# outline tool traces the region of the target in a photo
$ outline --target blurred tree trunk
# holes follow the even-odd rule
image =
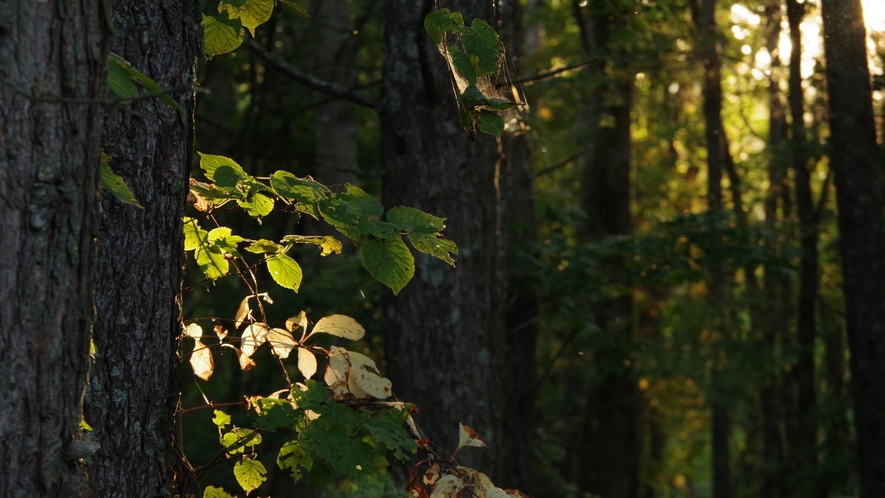
[[[771,265],[766,265],[764,275],[765,294],[762,303],[763,311],[761,347],[766,366],[766,373],[760,395],[763,440],[762,483],[762,498],[779,498],[784,496],[781,469],[783,462],[783,443],[780,425],[781,410],[778,399],[778,366],[779,360],[776,349],[779,331],[789,330],[788,316],[782,302],[785,296],[783,281],[787,276]],[[785,109],[779,86],[781,65],[778,50],[778,45],[782,22],[781,0],[770,0],[766,5],[766,47],[772,57],[768,86],[769,107],[768,168],[769,185],[764,204],[766,224],[773,228],[778,223],[778,207],[782,198],[786,165],[783,147],[786,134]],[[775,241],[775,250],[779,256],[779,241]]]
[[[357,182],[358,160],[357,124],[353,104],[340,99],[333,99],[315,108],[316,121],[315,136],[316,180],[328,185],[336,185]],[[311,16],[315,25],[314,69],[312,74],[321,80],[351,89],[357,79],[354,63],[357,47],[348,0],[318,0]],[[323,94],[316,94],[316,100],[321,101],[329,98]]]
[[[722,194],[722,175],[729,157],[721,117],[722,105],[721,68],[722,64],[718,43],[719,33],[715,18],[716,0],[694,0],[693,15],[698,31],[697,54],[703,66],[704,74],[703,91],[703,112],[706,124],[705,133],[708,169],[707,173],[708,181],[707,199],[711,222],[719,223],[723,203]],[[719,354],[719,347],[713,346],[718,357],[711,371],[711,394],[709,398],[711,413],[713,488],[713,498],[732,498],[732,489],[729,444],[731,425],[726,394],[722,385],[726,359],[724,354]],[[727,281],[718,255],[718,240],[710,249],[714,259],[709,266],[708,301],[713,320],[712,329],[723,339],[727,334],[724,317],[725,295],[727,291]]]
[[[82,459],[96,449],[81,440],[82,397],[89,367],[89,348],[95,314],[94,292],[98,227],[98,192],[102,107],[96,104],[64,103],[58,99],[102,99],[107,94],[105,66],[112,28],[103,2],[92,0],[61,0],[54,2],[4,2],[0,10],[0,69],[3,79],[0,85],[0,247],[5,261],[0,266],[0,387],[4,400],[3,421],[0,425],[0,459],[5,467],[0,475],[0,497],[74,497],[84,495],[86,480]]]
[[[398,396],[415,403],[422,410],[415,418],[430,439],[449,452],[457,446],[458,422],[467,424],[490,441],[488,450],[469,449],[458,454],[459,461],[483,466],[494,480],[505,460],[503,430],[504,404],[502,383],[530,383],[522,374],[519,378],[505,378],[504,329],[498,263],[499,246],[497,200],[499,195],[497,146],[492,136],[481,134],[474,140],[459,127],[459,112],[446,64],[424,30],[423,20],[435,3],[422,0],[390,0],[386,3],[383,108],[381,113],[383,181],[382,195],[385,206],[407,205],[447,218],[445,235],[459,245],[456,269],[428,256],[417,254],[415,279],[397,296],[385,297],[387,371]],[[444,6],[461,11],[468,26],[474,18],[492,19],[491,2],[472,0]]]
[[[115,172],[123,177],[143,209],[135,208],[107,195],[102,198],[99,277],[96,295],[97,319],[94,332],[95,360],[86,396],[85,416],[103,450],[88,471],[92,496],[157,497],[168,487],[172,474],[167,470],[172,439],[173,416],[179,396],[174,374],[178,359],[176,349],[181,331],[180,298],[184,263],[182,217],[186,200],[193,147],[193,91],[178,91],[171,95],[185,110],[183,114],[156,99],[136,101],[131,106],[132,112],[113,111],[107,114],[104,146]],[[202,46],[199,5],[196,1],[170,3],[159,0],[114,3],[115,38],[111,49],[165,88],[193,87],[196,57]]]
[[[839,243],[843,272],[843,284],[849,345],[851,354],[851,377],[853,389],[857,443],[857,458],[862,498],[885,497],[885,407],[885,320],[885,234],[883,176],[881,160],[877,146],[872,108],[870,75],[867,63],[865,31],[860,0],[822,0],[822,9],[831,138],[830,161],[835,174],[837,193]]]
[[[790,29],[791,50],[788,81],[791,122],[791,153],[797,213],[799,218],[799,236],[801,249],[799,287],[797,306],[796,338],[798,349],[798,360],[793,373],[797,390],[796,405],[797,427],[790,445],[797,478],[797,486],[791,496],[825,496],[826,492],[816,480],[817,470],[817,445],[815,411],[816,404],[814,355],[816,331],[816,304],[818,292],[818,222],[812,195],[807,136],[804,123],[804,94],[801,75],[802,37],[800,26],[805,13],[805,5],[795,0],[787,0],[787,16]]]
[[[596,368],[602,369],[602,380],[586,394],[578,444],[576,451],[578,474],[572,477],[582,490],[612,498],[633,498],[639,495],[639,459],[641,448],[639,429],[640,396],[630,363],[629,344],[633,336],[633,294],[628,290],[619,296],[592,303],[590,309],[606,344],[595,352]],[[579,230],[583,241],[599,242],[611,237],[632,234],[630,206],[631,137],[630,133],[632,96],[634,74],[624,63],[609,62],[607,71],[605,62],[590,69],[603,83],[592,90],[581,141],[591,144],[585,156],[582,178],[583,196],[582,205],[587,217],[586,222]],[[604,52],[611,58],[626,57],[626,53],[617,53],[607,46],[615,30],[622,29],[622,16],[627,12],[604,0],[596,0],[585,10],[577,0],[572,5],[580,27],[585,53]],[[627,259],[614,256],[603,263],[613,285],[629,285],[627,274]],[[611,365],[622,367],[620,371],[612,371]]]
[[[501,242],[499,255],[505,294],[503,303],[506,349],[505,354],[507,379],[525,379],[519,382],[504,382],[505,413],[502,439],[504,460],[501,465],[502,483],[519,489],[528,495],[533,493],[534,456],[536,370],[535,357],[537,342],[539,310],[535,269],[531,256],[536,234],[535,208],[532,193],[534,174],[526,135],[527,129],[518,122],[516,131],[502,135],[500,149],[499,181]],[[497,29],[505,45],[511,66],[519,67],[524,48],[523,9],[519,0],[498,0]]]

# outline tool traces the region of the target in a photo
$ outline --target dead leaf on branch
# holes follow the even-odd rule
[[[194,349],[191,356],[190,361],[194,374],[204,380],[208,380],[212,375],[214,371],[214,361],[210,349],[202,343],[201,343],[199,339],[195,339]]]
[[[472,429],[470,427],[463,424],[459,424],[459,444],[458,449],[468,446],[477,447],[486,447],[487,440],[478,434]]]
[[[319,320],[314,327],[311,335],[318,333],[324,333],[343,338],[355,341],[361,339],[365,334],[365,330],[357,321],[350,317],[345,315],[330,315]]]

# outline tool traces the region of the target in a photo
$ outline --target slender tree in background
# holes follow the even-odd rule
[[[474,139],[458,127],[459,113],[446,63],[423,28],[423,19],[434,7],[433,2],[394,0],[386,2],[385,28],[381,154],[384,178],[381,195],[385,206],[409,205],[448,219],[446,235],[458,244],[459,252],[455,270],[430,257],[417,256],[415,278],[398,296],[386,299],[384,315],[386,327],[385,343],[388,371],[397,395],[424,408],[415,418],[431,440],[445,448],[453,448],[457,442],[458,422],[463,422],[489,439],[489,451],[464,453],[465,461],[485,460],[491,476],[497,482],[497,466],[505,461],[498,453],[504,448],[502,426],[504,417],[501,366],[504,325],[498,275],[497,146],[493,137],[481,134]],[[455,8],[462,13],[467,26],[475,18],[492,19],[491,2],[474,0],[460,2]],[[526,379],[507,379],[507,382],[526,382]]]
[[[0,365],[0,388],[6,405],[0,428],[0,459],[5,467],[0,475],[0,495],[12,497],[80,497],[85,489],[85,472],[79,460],[95,448],[79,440],[83,390],[87,379],[89,343],[95,316],[93,295],[97,257],[99,167],[102,107],[93,102],[106,94],[105,65],[111,28],[102,1],[84,0],[35,3],[4,3],[0,32],[0,248],[5,257],[0,271]]]
[[[722,98],[721,75],[722,64],[718,40],[719,33],[716,22],[716,0],[696,0],[692,3],[694,20],[698,30],[697,54],[703,66],[703,113],[705,121],[705,131],[707,158],[707,193],[708,211],[714,220],[718,220],[723,208],[722,175],[730,158],[722,124]],[[709,399],[711,415],[713,484],[713,498],[731,498],[732,492],[729,441],[731,433],[730,417],[722,380],[726,353],[722,353],[711,368],[711,392]],[[723,339],[727,334],[723,308],[725,304],[727,280],[719,261],[712,261],[709,268],[708,299],[713,316],[713,331]],[[715,255],[720,242],[714,241],[709,250]]]
[[[822,8],[830,132],[830,161],[834,171],[837,195],[839,242],[843,273],[843,285],[853,391],[857,440],[857,460],[862,498],[871,498],[885,496],[885,401],[885,302],[885,221],[883,217],[885,197],[881,159],[877,146],[872,107],[870,77],[866,52],[866,36],[860,0],[822,0]]]
[[[805,4],[801,4],[796,0],[787,0],[787,15],[790,31],[791,50],[789,68],[789,102],[791,121],[791,155],[797,212],[799,219],[799,236],[801,249],[799,287],[797,306],[796,339],[798,348],[798,360],[793,372],[797,391],[795,412],[797,419],[796,429],[790,441],[792,459],[801,478],[793,492],[793,496],[814,496],[827,491],[816,482],[817,466],[817,437],[814,350],[816,331],[816,304],[818,296],[818,216],[812,194],[807,135],[804,122],[805,107],[801,73],[802,43],[801,23],[805,13]]]
[[[778,49],[782,19],[782,0],[771,0],[766,3],[766,47],[772,59],[767,91],[769,108],[768,161],[768,174],[769,184],[765,198],[764,209],[766,224],[775,227],[779,219],[779,207],[782,203],[786,169],[783,151],[786,135],[786,111],[779,86],[781,67]],[[777,498],[783,496],[782,464],[784,451],[780,423],[781,412],[778,399],[778,371],[772,367],[768,367],[760,393],[761,420],[763,436],[762,483],[761,490],[763,498]],[[763,356],[767,365],[776,365],[778,336],[784,331],[789,329],[789,319],[783,302],[789,298],[790,283],[784,281],[787,277],[773,265],[766,265],[764,274],[765,299],[761,302],[763,319],[760,323],[762,331],[761,344]]]
[[[580,29],[585,55],[604,54],[610,62],[593,65],[591,75],[601,82],[588,96],[581,140],[589,145],[585,152],[582,179],[582,204],[587,220],[579,233],[586,242],[601,242],[611,237],[626,236],[632,232],[630,207],[631,143],[631,107],[634,75],[624,62],[630,55],[608,46],[616,31],[627,28],[623,18],[629,13],[615,2],[595,0],[586,9],[576,0],[572,6]],[[632,369],[614,370],[610,366],[630,363],[629,344],[633,335],[633,297],[628,291],[592,304],[590,309],[602,338],[602,346],[595,352],[596,367],[602,370],[598,384],[591,387],[585,395],[580,438],[573,456],[574,481],[585,491],[615,498],[633,498],[639,494],[639,460],[641,452],[638,423],[640,399]],[[622,255],[604,260],[605,270],[615,285],[626,286],[627,261]]]
[[[99,277],[96,293],[97,318],[94,330],[95,358],[87,391],[84,415],[102,449],[88,472],[92,496],[159,496],[169,483],[168,467],[174,414],[179,390],[173,376],[178,359],[176,349],[181,329],[181,290],[184,260],[182,223],[193,150],[193,123],[194,91],[180,89],[193,87],[196,58],[203,44],[198,1],[170,3],[153,0],[128,2],[114,2],[115,35],[112,50],[165,88],[177,90],[171,96],[185,111],[181,112],[155,98],[131,103],[131,109],[109,112],[105,119],[104,151],[110,156],[113,170],[124,178],[143,209],[133,207],[108,194],[102,198]]]

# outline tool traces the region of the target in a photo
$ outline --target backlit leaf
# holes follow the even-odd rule
[[[274,328],[267,332],[266,337],[267,342],[271,345],[272,350],[275,355],[285,359],[289,356],[293,348],[297,346],[297,342],[288,331],[280,328]],[[299,366],[300,364],[300,355],[299,357]]]
[[[365,329],[355,320],[348,316],[335,314],[325,317],[319,320],[314,327],[311,335],[318,333],[324,333],[350,340],[360,340],[365,334]]]
[[[191,356],[190,361],[194,374],[204,380],[208,380],[212,376],[214,369],[214,361],[210,349],[198,340],[195,340],[194,349]]]
[[[460,477],[450,474],[439,479],[433,489],[430,498],[461,498],[461,492],[466,485]]]
[[[266,254],[274,254],[280,252],[283,247],[269,240],[265,239],[259,239],[253,243],[249,246],[244,249],[252,253],[259,254],[265,253]]]
[[[241,350],[246,356],[250,357],[254,354],[255,350],[265,342],[269,331],[270,330],[265,323],[257,322],[246,327],[241,338]]]
[[[131,82],[135,82],[139,84],[147,91],[152,94],[161,94],[165,89],[148,76],[132,67],[130,63],[118,55],[111,53],[108,57],[109,79],[110,84],[110,68],[113,66],[115,71],[119,71],[126,75]],[[174,108],[183,114],[184,110],[170,95],[166,94],[157,97],[158,99]],[[121,97],[127,97],[132,95],[122,95],[116,94]],[[127,92],[132,90],[129,88],[125,88]]]
[[[249,305],[249,299],[253,296],[246,296],[241,302],[234,318],[235,328],[239,328],[244,321],[249,317],[251,313],[251,309]]]
[[[226,15],[212,16],[203,15],[202,20],[202,24],[204,35],[204,51],[209,58],[233,51],[241,45],[243,33],[242,24],[239,20],[229,20]]]
[[[192,338],[197,340],[201,338],[203,334],[202,328],[196,323],[191,323],[186,326],[184,331],[186,335]]]
[[[302,347],[298,347],[298,366],[299,370],[306,379],[311,378],[316,372],[318,368],[317,361],[315,355],[306,348]]]
[[[414,259],[405,243],[401,240],[364,240],[360,246],[360,253],[363,265],[373,277],[391,289],[396,296],[414,276],[415,266]]]
[[[486,110],[481,110],[479,113],[480,120],[479,125],[479,131],[499,137],[505,128],[505,124],[503,118],[494,112]]]
[[[306,330],[308,323],[305,311],[301,311],[297,316],[291,317],[286,320],[286,327],[290,332],[294,332],[296,328],[300,326],[302,330]]]
[[[462,41],[465,53],[469,56],[475,56],[478,58],[477,67],[480,71],[487,74],[496,73],[498,70],[498,54],[504,50],[503,45],[494,29],[487,23],[481,19],[476,18],[472,22],[470,30],[465,30],[462,34]]]
[[[236,496],[227,493],[224,489],[213,486],[208,486],[203,493],[203,498],[236,498]]]
[[[229,168],[233,175],[239,178],[246,178],[247,176],[241,166],[232,159],[224,156],[199,153],[200,159],[200,166],[204,171],[207,178],[214,181],[216,180],[216,174],[220,168]]]
[[[107,85],[110,90],[119,97],[137,97],[139,93],[138,89],[132,80],[123,68],[111,57],[109,57],[107,68]]]
[[[462,51],[455,49],[449,49],[449,53],[451,57],[452,63],[456,69],[470,85],[476,85],[478,76],[475,69],[468,56]]]
[[[251,358],[250,356],[244,353],[241,349],[234,346],[230,344],[224,343],[221,347],[226,347],[232,349],[236,352],[241,370],[245,371],[250,369],[255,366],[255,362]]]
[[[243,459],[234,464],[234,474],[241,487],[248,493],[257,488],[267,479],[266,474],[266,469],[259,460]]]
[[[283,287],[291,289],[297,293],[303,276],[301,268],[296,261],[285,254],[277,254],[267,258],[267,267],[274,281]]]
[[[242,6],[236,6],[228,2],[220,2],[218,9],[220,13],[223,9],[227,11],[230,19],[239,19],[244,27],[250,30],[254,38],[256,28],[270,19],[274,6],[274,0],[246,0]]]
[[[187,251],[194,250],[203,245],[208,245],[208,232],[200,228],[197,220],[189,217],[183,217],[183,226],[185,238],[185,242],[184,249]]]
[[[219,429],[223,429],[231,423],[231,419],[230,415],[220,410],[214,410],[214,417],[212,421]]]
[[[409,239],[414,247],[421,252],[431,255],[453,266],[455,262],[452,255],[459,253],[457,247],[453,241],[446,239],[439,235],[429,235],[417,232],[408,235]]]
[[[443,8],[438,11],[428,14],[424,20],[424,25],[425,29],[435,44],[439,45],[442,41],[443,37],[446,32],[458,30],[463,24],[463,18],[460,12],[451,12],[448,8]]]
[[[386,399],[392,395],[391,382],[380,374],[373,360],[364,355],[349,350],[347,353],[356,383],[367,393],[372,396],[381,399]]]
[[[478,434],[469,427],[463,424],[459,424],[459,444],[458,448],[469,446],[476,447],[486,447],[486,439]]]
[[[272,212],[274,205],[273,199],[261,193],[257,193],[251,197],[248,201],[238,200],[237,203],[242,208],[251,216],[255,218],[260,218],[266,216]]]

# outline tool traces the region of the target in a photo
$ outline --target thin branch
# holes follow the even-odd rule
[[[208,90],[197,87],[183,86],[166,89],[161,91],[148,93],[133,97],[118,97],[99,99],[69,98],[55,95],[42,96],[34,95],[15,85],[5,78],[0,77],[0,82],[8,87],[21,96],[33,103],[83,104],[84,105],[90,105],[117,106],[124,103],[142,100],[147,100],[157,98],[184,91],[201,92],[207,92]]]
[[[553,70],[536,73],[535,75],[529,76],[513,82],[515,83],[524,84],[528,84],[554,77],[565,72],[577,69],[581,69],[601,60],[599,57],[593,57],[584,61],[572,64]]]
[[[557,163],[534,174],[532,178],[537,178],[551,173],[566,166],[570,163],[576,160],[586,153],[587,151],[586,149],[576,153],[569,157]]]
[[[292,66],[277,56],[269,53],[265,50],[253,40],[249,40],[246,44],[253,53],[279,71],[310,88],[323,93],[343,99],[355,104],[375,110],[380,109],[380,104],[339,85],[322,80],[307,74]]]

